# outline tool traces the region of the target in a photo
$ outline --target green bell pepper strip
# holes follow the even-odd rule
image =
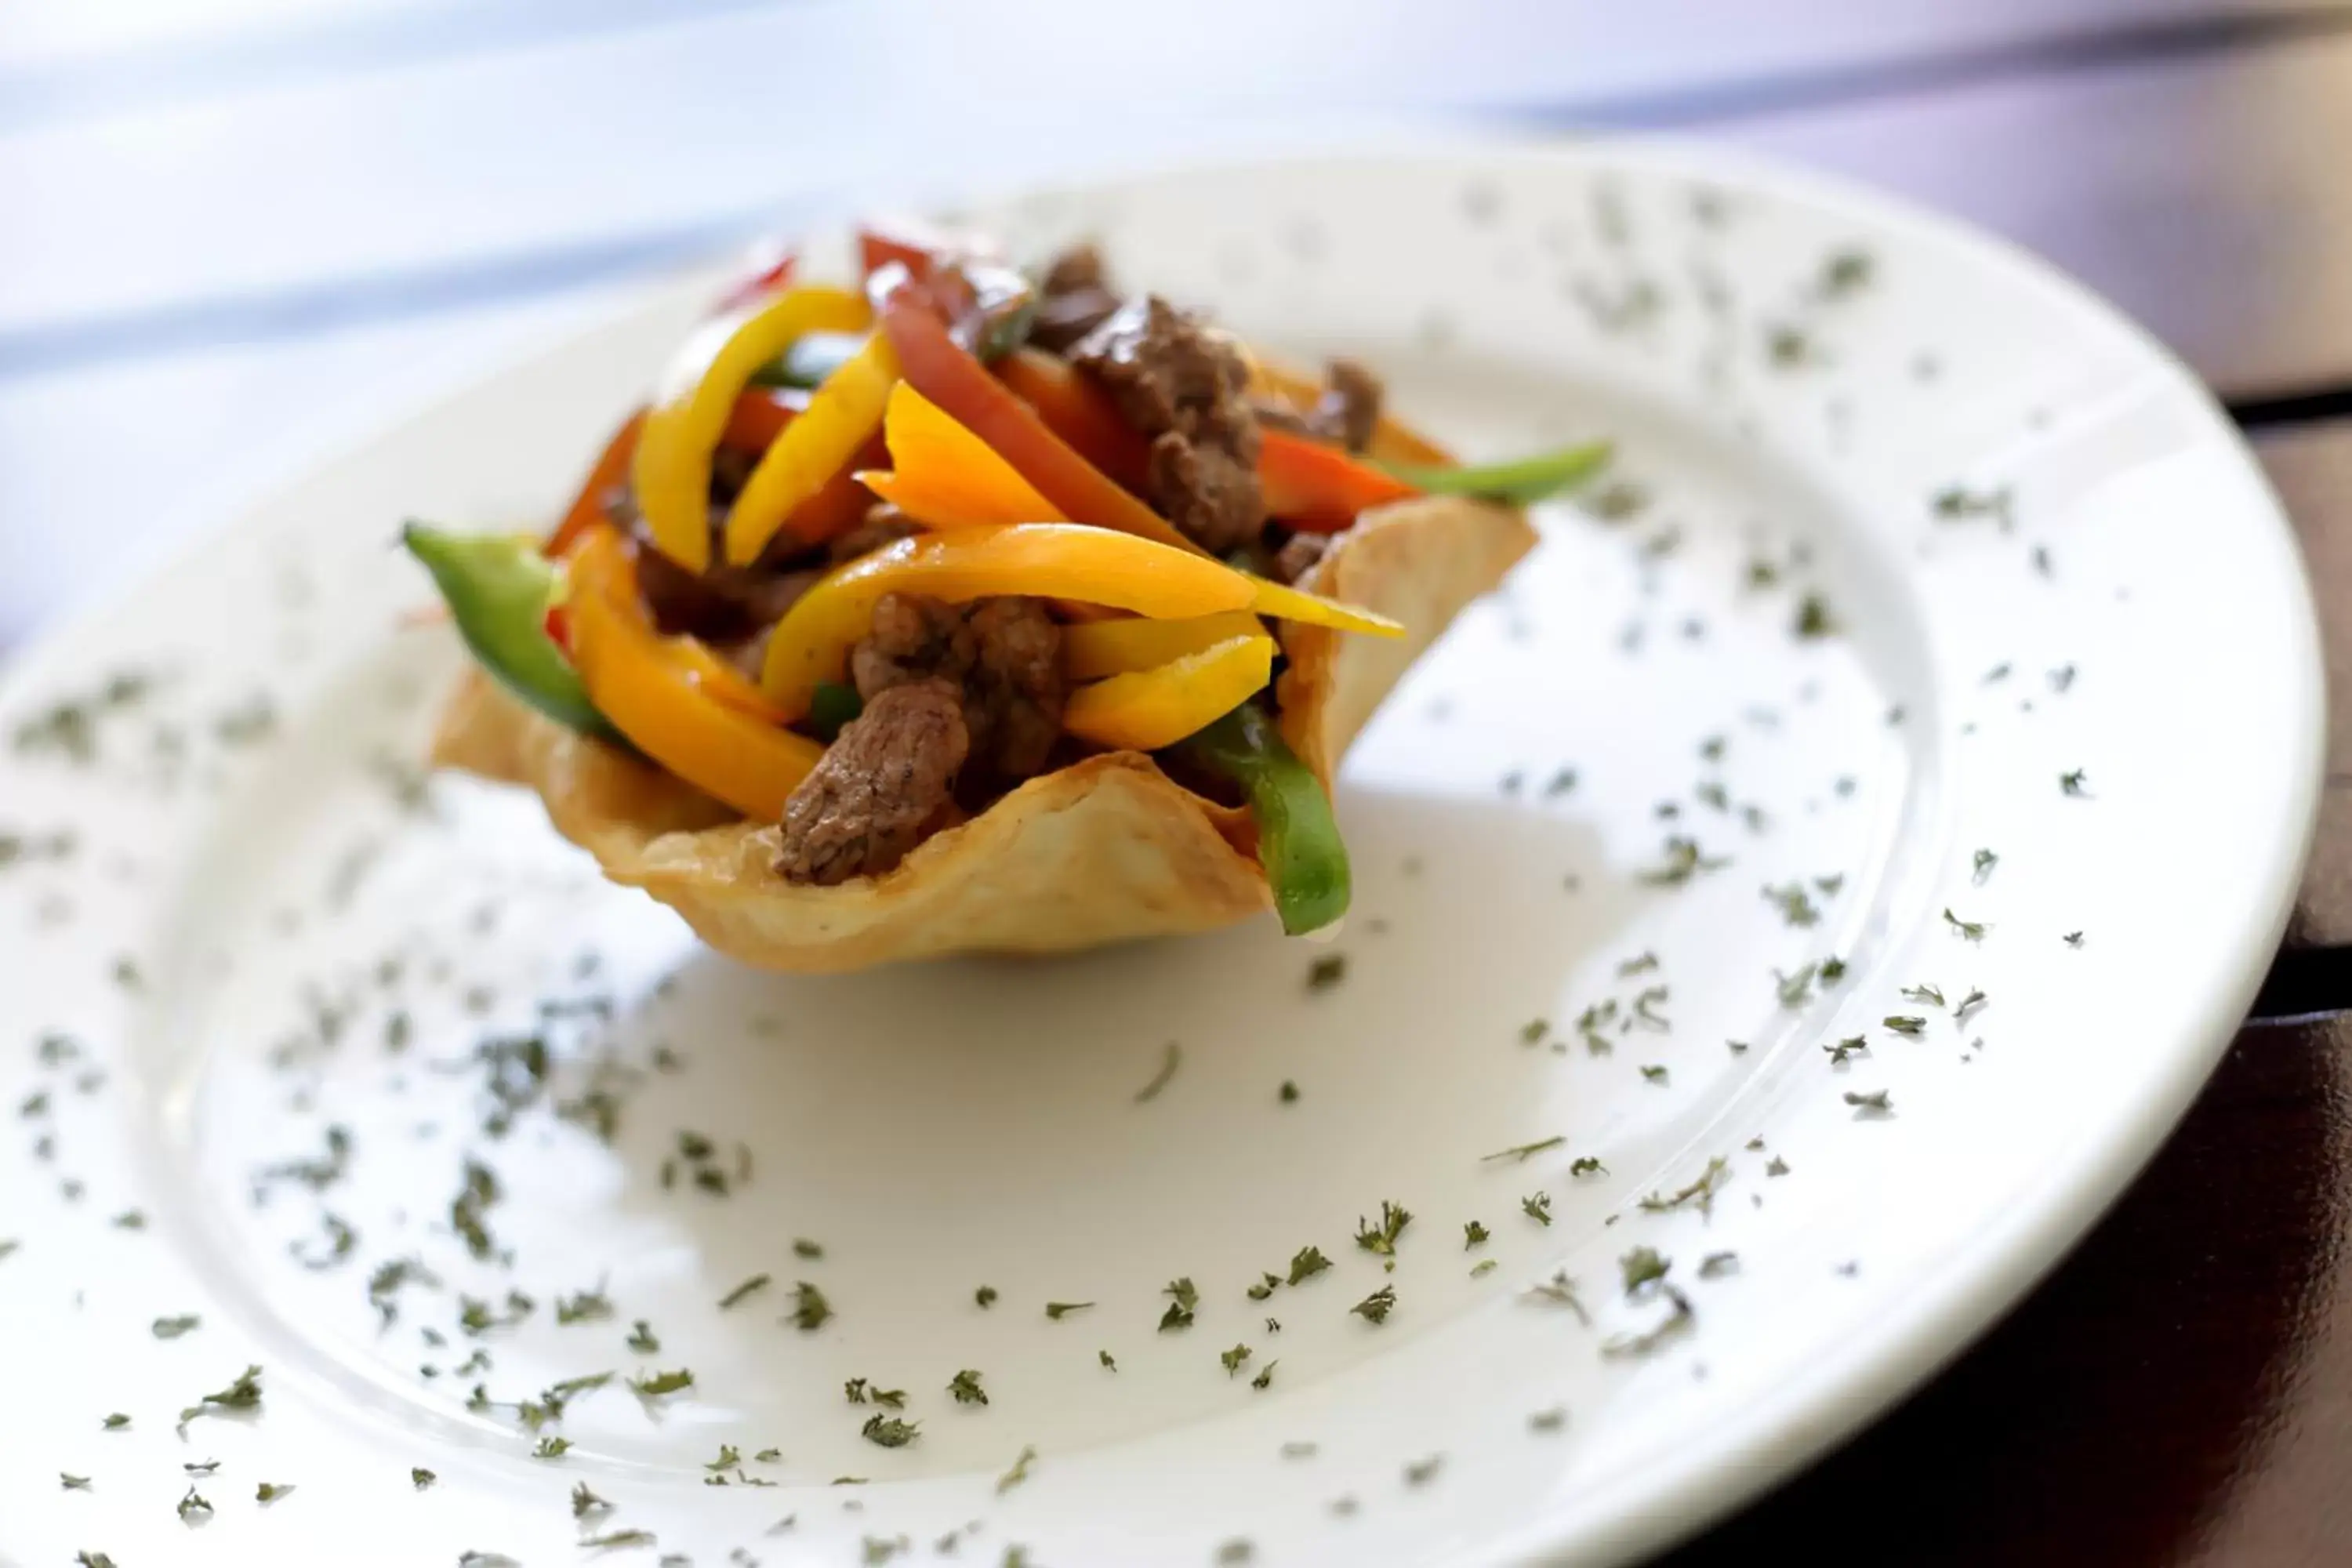
[[[820,739],[829,743],[837,738],[840,731],[861,715],[863,704],[859,694],[854,688],[840,682],[824,681],[817,684],[811,701],[809,726]]]
[[[1273,890],[1276,910],[1286,934],[1302,935],[1333,924],[1344,915],[1350,902],[1351,880],[1347,851],[1321,783],[1284,742],[1270,714],[1255,701],[1240,706],[1181,744],[1194,761],[1242,787],[1258,827],[1258,858]]]
[[[619,738],[591,700],[572,662],[545,629],[547,614],[556,602],[561,584],[560,569],[541,554],[535,541],[526,537],[452,533],[411,521],[402,530],[403,545],[429,571],[466,644],[483,668],[527,705],[576,731],[606,739]]]
[[[1613,452],[1610,442],[1595,441],[1524,458],[1472,467],[1442,468],[1416,465],[1383,465],[1395,478],[1428,493],[1466,496],[1522,505],[1541,501],[1585,481],[1605,467]]]

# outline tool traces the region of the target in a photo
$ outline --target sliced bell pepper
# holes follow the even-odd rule
[[[800,544],[820,545],[853,530],[867,517],[876,500],[857,475],[887,459],[880,432],[877,432],[858,452],[808,500],[796,507],[782,530]]]
[[[1286,430],[1265,427],[1257,469],[1268,513],[1297,530],[1328,533],[1346,530],[1363,510],[1422,493],[1412,485],[1333,446]]]
[[[1580,483],[1604,468],[1613,452],[1608,441],[1594,441],[1523,458],[1474,467],[1427,468],[1391,464],[1391,469],[1398,477],[1432,493],[1464,495],[1522,505],[1538,502]]]
[[[710,457],[751,374],[806,331],[861,330],[871,318],[862,296],[836,289],[797,287],[707,322],[694,333],[673,364],[667,383],[643,426],[632,463],[632,478],[640,511],[655,544],[677,563],[698,573],[709,565],[709,552],[708,500]]]
[[[591,531],[572,560],[572,596],[568,602],[580,679],[599,710],[640,750],[672,773],[756,821],[780,821],[786,800],[823,754],[823,745],[742,710],[717,695],[708,649],[657,636],[636,597],[626,541],[610,528]]]
[[[1163,617],[1189,617],[1248,607],[1258,592],[1257,584],[1213,560],[1110,531],[1065,522],[950,530],[907,539],[838,567],[797,600],[771,634],[761,684],[767,698],[793,721],[804,716],[819,682],[841,679],[850,648],[869,631],[875,605],[887,594],[905,592],[961,603],[998,594],[1066,597]]]
[[[1117,618],[1065,626],[1061,644],[1064,672],[1073,680],[1087,680],[1152,669],[1234,638],[1264,635],[1264,627],[1257,616],[1244,610],[1186,619]]]
[[[585,733],[611,736],[614,732],[592,698],[574,665],[547,631],[547,619],[564,586],[563,572],[527,537],[448,533],[412,521],[402,531],[403,544],[430,573],[465,643],[483,669],[525,703],[561,723]]]
[[[1378,637],[1397,637],[1404,635],[1405,627],[1388,616],[1294,588],[1246,573],[1241,574],[1254,589],[1251,608],[1266,616]]]
[[[887,215],[867,218],[857,226],[856,235],[862,279],[870,279],[892,262],[906,268],[918,281],[926,279],[936,258],[963,247],[968,243],[935,223],[908,215]]]
[[[1423,437],[1384,415],[1379,419],[1366,456],[1383,465],[1412,464],[1435,467],[1452,466],[1456,460],[1448,449]],[[1250,391],[1303,416],[1315,408],[1323,392],[1319,383],[1313,378],[1250,355]]]
[[[893,467],[890,472],[861,472],[858,477],[870,491],[932,528],[1066,521],[1061,512],[989,446],[908,383],[900,382],[890,392],[883,426]]]
[[[722,314],[738,310],[790,285],[797,269],[798,254],[790,248],[767,253],[770,258],[754,263],[745,276],[727,291],[713,307],[712,314]]]
[[[901,290],[882,312],[883,328],[897,350],[903,374],[912,385],[1003,457],[1065,516],[1076,521],[1129,533],[1188,553],[1205,555],[1191,540],[1085,459],[968,352],[955,342],[939,315],[913,292]]]
[[[1116,675],[1073,690],[1066,703],[1062,722],[1068,732],[1104,746],[1141,751],[1160,750],[1195,733],[1267,686],[1277,645],[1263,633],[1227,639],[1151,669]]]
[[[1026,347],[1007,355],[992,367],[1004,384],[1030,405],[1045,426],[1098,469],[1128,489],[1139,491],[1147,479],[1150,443],[1123,420],[1107,395],[1064,358]]]
[[[754,385],[746,388],[734,402],[719,444],[722,447],[752,453],[763,453],[798,415],[807,407],[808,395],[795,390]]]
[[[542,553],[551,558],[562,557],[587,529],[605,520],[607,497],[626,481],[647,410],[640,407],[626,419],[609,440],[567,511],[541,546]]]
[[[1334,925],[1347,912],[1352,893],[1349,857],[1321,781],[1290,750],[1267,710],[1253,700],[1226,714],[1185,743],[1184,753],[1205,768],[1234,782],[1244,790],[1257,828],[1257,857],[1266,875],[1279,917],[1286,934],[1302,935]]]
[[[726,558],[730,564],[742,565],[756,560],[778,530],[800,506],[817,494],[880,427],[890,389],[898,381],[898,365],[890,337],[877,331],[870,335],[865,347],[811,394],[807,408],[790,423],[769,447],[732,506],[725,528]]]

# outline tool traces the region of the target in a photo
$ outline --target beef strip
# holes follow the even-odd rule
[[[1312,532],[1297,532],[1286,541],[1273,555],[1274,574],[1284,584],[1295,584],[1320,562],[1330,548],[1331,536]]]
[[[1247,366],[1234,342],[1155,296],[1122,306],[1074,349],[1069,357],[1103,384],[1129,425],[1151,440],[1146,483],[1148,496],[1172,522],[1211,552],[1222,554],[1255,538],[1266,517],[1255,468],[1262,437],[1246,393]]]
[[[1108,290],[1110,287],[1105,260],[1098,247],[1091,241],[1083,241],[1068,247],[1055,256],[1045,270],[1041,281],[1042,291],[1048,296],[1074,293],[1087,289]]]
[[[1109,285],[1103,258],[1093,243],[1080,243],[1060,253],[1047,267],[1041,282],[1041,297],[1028,333],[1030,342],[1054,353],[1066,353],[1118,309],[1119,300]]]
[[[1035,598],[1000,596],[956,605],[916,595],[887,595],[877,604],[869,636],[856,646],[849,663],[859,695],[867,700],[910,682],[944,679],[960,689],[979,783],[1000,784],[1029,777],[1044,769],[1059,731],[1067,686],[1060,666],[1061,631]]]
[[[638,587],[658,630],[667,635],[690,635],[712,643],[736,642],[774,624],[823,574],[814,567],[784,568],[761,563],[745,567],[716,566],[698,575],[677,564],[641,537],[636,558]],[[715,542],[713,561],[719,558]]]
[[[970,740],[961,699],[952,683],[936,679],[908,682],[877,694],[842,731],[786,803],[777,870],[790,882],[831,885],[859,876],[879,875],[894,867],[952,809],[954,781],[967,756]]]
[[[1336,358],[1327,361],[1325,386],[1309,423],[1316,432],[1357,454],[1367,450],[1378,426],[1384,393],[1382,383],[1370,370],[1352,359]]]

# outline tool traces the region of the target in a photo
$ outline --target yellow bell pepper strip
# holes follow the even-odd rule
[[[1000,455],[912,386],[901,381],[889,394],[884,427],[894,469],[887,472],[861,472],[857,477],[870,491],[925,525],[935,528],[1066,521],[1063,514]]]
[[[1065,626],[1062,640],[1063,672],[1073,680],[1089,680],[1151,669],[1234,638],[1265,635],[1259,617],[1244,610],[1187,619],[1118,618]]]
[[[1071,598],[1160,617],[1188,617],[1246,608],[1260,590],[1250,579],[1213,560],[1108,530],[1067,523],[1033,523],[951,530],[906,539],[836,568],[797,600],[771,634],[760,686],[791,722],[805,716],[817,684],[841,679],[852,646],[869,632],[875,605],[887,593],[913,593],[958,603],[1003,594]]]
[[[1328,533],[1347,530],[1363,510],[1421,493],[1415,486],[1339,448],[1285,429],[1264,428],[1257,470],[1268,513],[1296,530]]]
[[[1322,784],[1286,744],[1273,718],[1261,703],[1251,701],[1234,709],[1184,743],[1184,754],[1205,769],[1234,781],[1244,792],[1258,831],[1257,857],[1266,875],[1286,934],[1302,935],[1330,926],[1345,915],[1351,897],[1351,874],[1347,851]]]
[[[1390,471],[1402,479],[1432,493],[1464,495],[1521,505],[1537,503],[1583,482],[1604,468],[1613,453],[1608,441],[1594,441],[1519,459],[1481,466],[1427,468],[1398,464],[1390,465]]]
[[[728,563],[742,566],[754,561],[795,510],[818,493],[881,426],[890,388],[898,382],[899,369],[889,338],[877,331],[861,350],[810,395],[808,404],[769,447],[730,509],[724,533]]]
[[[954,339],[934,309],[917,292],[901,289],[882,311],[883,329],[896,346],[905,378],[953,418],[970,429],[1055,504],[1060,514],[1076,521],[1127,532],[1185,552],[1205,555],[1197,544],[1087,461]]]
[[[1276,645],[1263,633],[1224,640],[1152,669],[1118,675],[1076,689],[1068,697],[1063,714],[1064,728],[1070,733],[1107,747],[1149,752],[1170,746],[1204,728],[1265,688],[1270,679]]]
[[[636,596],[626,540],[608,527],[588,533],[571,563],[572,595],[568,605],[576,667],[590,698],[607,719],[647,756],[680,779],[757,821],[780,821],[788,797],[824,754],[820,743],[750,714],[718,695],[725,682],[711,671],[716,659],[689,639],[666,639],[655,633]]]
[[[562,568],[543,556],[529,538],[448,533],[412,521],[404,525],[401,538],[407,551],[429,571],[466,645],[485,671],[529,706],[577,731],[609,738],[614,734],[587,691],[570,658],[548,630],[548,616],[565,588]]]
[[[1250,573],[1241,574],[1255,590],[1250,606],[1263,616],[1383,637],[1403,637],[1406,628],[1390,617],[1271,581]]]
[[[640,511],[656,545],[679,564],[698,573],[709,566],[709,493],[710,458],[751,374],[801,335],[814,331],[858,331],[868,325],[871,311],[861,295],[836,289],[797,286],[708,321],[690,337],[641,431],[632,466],[632,481]]]

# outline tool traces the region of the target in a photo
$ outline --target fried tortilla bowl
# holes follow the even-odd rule
[[[434,763],[537,790],[557,831],[593,855],[610,880],[640,889],[676,910],[709,945],[758,968],[801,973],[839,972],[966,952],[1043,953],[1216,929],[1271,908],[1272,893],[1255,856],[1256,829],[1247,809],[1217,804],[1181,785],[1141,752],[1106,752],[1026,781],[973,817],[930,836],[891,871],[828,887],[788,882],[777,870],[780,826],[750,821],[625,750],[574,731],[525,707],[478,669],[467,673],[446,703],[433,746]],[[1394,618],[1409,629],[1403,638],[1375,639],[1286,622],[1279,630],[1289,665],[1276,686],[1282,734],[1328,789],[1349,745],[1410,665],[1466,605],[1496,586],[1537,539],[1519,510],[1462,498],[1424,496],[1366,511],[1298,585]]]

